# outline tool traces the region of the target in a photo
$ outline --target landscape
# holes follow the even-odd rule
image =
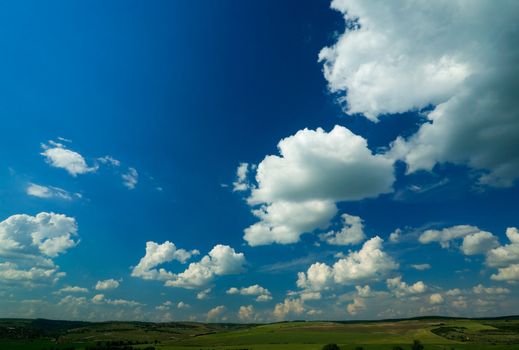
[[[152,323],[144,322],[91,322],[14,319],[0,319],[0,347],[8,349],[150,349],[192,350],[197,349],[261,350],[294,349],[326,349],[327,345],[335,344],[342,349],[358,350],[411,349],[416,340],[425,349],[512,349],[512,345],[519,346],[519,316],[488,319],[462,319],[438,317],[426,317],[402,320],[360,321],[331,322],[321,321],[308,322],[298,321],[267,324],[201,323],[189,322]]]
[[[0,350],[519,350],[519,0],[0,0]]]

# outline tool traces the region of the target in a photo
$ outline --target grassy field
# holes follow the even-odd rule
[[[185,322],[167,323],[121,322],[80,323],[56,321],[40,321],[33,324],[34,320],[0,320],[0,349],[84,349],[111,341],[123,342],[137,349],[149,347],[166,350],[191,350],[200,349],[237,350],[241,349],[258,350],[296,349],[305,350],[319,350],[326,343],[336,343],[344,350],[353,350],[360,346],[365,350],[391,350],[396,346],[400,346],[404,349],[411,349],[410,344],[416,339],[422,342],[425,350],[431,349],[444,350],[484,350],[519,349],[519,320],[511,319],[490,319],[486,320],[434,318],[430,319],[350,323],[330,322],[291,322],[257,325],[189,323]]]

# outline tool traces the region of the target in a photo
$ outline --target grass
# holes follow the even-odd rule
[[[15,340],[11,339],[0,340],[0,349],[35,349],[61,348],[73,346],[79,350],[93,345],[99,341],[117,340],[159,343],[150,345],[162,350],[225,350],[276,350],[281,349],[292,350],[320,350],[325,343],[336,343],[344,350],[353,350],[360,345],[366,350],[392,350],[394,346],[401,346],[406,350],[411,350],[410,345],[414,339],[419,339],[424,345],[426,350],[498,350],[519,349],[519,320],[493,320],[447,319],[434,318],[409,320],[349,323],[323,322],[292,322],[257,325],[184,323],[107,322],[83,324],[65,323],[50,323],[52,329],[49,334],[59,333],[58,337],[44,336],[31,341],[26,339]],[[30,334],[31,321],[17,322],[10,320],[9,329],[23,326],[25,330],[14,334]],[[134,345],[135,348],[145,348],[151,344]],[[39,328],[38,331],[45,334],[45,330]],[[4,324],[0,320],[0,330]]]

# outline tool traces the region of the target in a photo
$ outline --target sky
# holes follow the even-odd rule
[[[54,319],[231,322],[270,322],[282,320],[352,320],[439,315],[477,317],[519,314],[519,70],[516,63],[519,59],[519,5],[514,1],[467,0],[411,1],[354,0],[314,1],[206,1],[97,1],[5,2],[0,5],[0,119],[0,317],[41,317]]]

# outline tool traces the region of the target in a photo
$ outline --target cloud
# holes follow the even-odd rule
[[[255,311],[253,306],[251,305],[247,305],[249,306],[240,306],[238,313],[238,316],[240,320],[244,321],[248,321],[252,319],[253,319],[254,313]]]
[[[327,233],[320,235],[321,240],[325,241],[329,244],[336,245],[352,245],[357,244],[363,241],[366,237],[363,228],[364,228],[363,221],[360,217],[347,214],[342,215],[343,224],[343,228],[339,232],[335,231],[331,231]]]
[[[104,296],[104,294],[97,294],[91,299],[94,304],[104,304],[116,306],[123,306],[134,307],[143,305],[143,304],[136,301],[123,299],[109,299]]]
[[[65,190],[58,187],[38,185],[39,184],[30,183],[26,189],[26,193],[31,196],[48,199],[56,198],[55,199],[67,200],[69,201],[75,198],[81,198],[81,193],[71,193]]]
[[[64,287],[59,290],[58,293],[87,293],[89,292],[87,288],[85,288],[77,286],[66,286],[68,287]]]
[[[41,145],[43,152],[41,153],[45,158],[46,162],[53,167],[65,169],[69,174],[75,177],[80,174],[95,172],[98,167],[89,167],[82,155],[74,151],[67,149],[63,144],[52,141],[50,141],[46,144]]]
[[[246,261],[243,253],[236,253],[234,249],[225,245],[215,245],[211,251],[198,262],[189,264],[188,268],[165,282],[166,286],[186,288],[191,289],[204,287],[211,282],[216,276],[236,274],[244,271],[244,266]]]
[[[232,295],[240,294],[241,295],[252,296],[256,296],[256,301],[261,302],[265,301],[269,301],[272,299],[271,292],[267,289],[257,284],[248,287],[244,287],[240,289],[233,287],[227,290],[226,293]]]
[[[353,302],[347,305],[347,312],[351,315],[357,315],[358,313],[366,308],[366,306],[362,298],[357,298],[356,296],[353,300]]]
[[[435,294],[431,294],[429,298],[429,302],[434,305],[435,304],[443,304],[444,300],[444,299],[442,295],[438,293],[433,293]]]
[[[212,320],[216,320],[216,319],[221,317],[222,313],[226,310],[226,307],[222,305],[218,306],[215,307],[207,312],[207,319],[208,321]]]
[[[109,290],[118,288],[120,283],[117,280],[113,279],[109,279],[105,280],[102,280],[97,282],[95,288],[97,290]]]
[[[426,263],[427,264],[415,264],[409,265],[414,269],[420,271],[424,271],[430,269],[431,267],[431,265]]]
[[[77,225],[74,218],[59,214],[42,212],[34,216],[23,214],[12,215],[0,223],[0,257],[6,261],[0,265],[0,278],[16,281],[32,281],[45,282],[54,281],[63,276],[58,270],[52,259],[78,244],[79,241],[74,239],[77,234]]]
[[[395,243],[399,242],[400,238],[402,232],[400,228],[398,228],[390,234],[389,239],[390,242]]]
[[[301,288],[318,291],[327,289],[335,285],[349,285],[365,281],[378,280],[390,271],[397,269],[399,265],[388,255],[382,249],[383,240],[377,236],[365,242],[359,251],[350,251],[346,257],[340,259],[331,267],[323,263],[315,263],[305,272],[298,273],[297,285]]]
[[[196,299],[202,300],[207,299],[208,296],[212,289],[211,288],[207,288],[197,293],[196,297],[198,298]]]
[[[463,240],[460,250],[466,255],[472,255],[485,253],[498,245],[497,238],[489,232],[483,231],[477,227],[468,225],[459,225],[439,230],[428,230],[421,234],[418,241],[423,244],[438,242],[442,248],[448,248],[453,240],[462,238]]]
[[[421,1],[372,2],[335,0],[331,6],[344,15],[348,27],[334,45],[323,49],[319,55],[319,60],[324,63],[324,74],[332,91],[340,94],[348,114],[361,113],[375,122],[379,115],[420,109],[431,105],[435,106],[417,132],[407,139],[399,137],[392,146],[392,155],[407,162],[409,172],[420,170],[431,170],[436,163],[449,162],[468,166],[486,172],[480,178],[480,183],[496,186],[511,186],[519,176],[519,105],[515,93],[519,88],[519,72],[516,68],[519,53],[514,44],[519,38],[514,26],[519,12],[519,7],[514,1],[506,1],[498,6],[490,2],[478,1],[467,6],[465,1],[436,1],[432,4]]]
[[[302,300],[298,299],[285,298],[284,302],[276,304],[274,309],[273,314],[276,319],[282,320],[287,319],[287,316],[294,315],[298,315],[302,314],[305,310]]]
[[[190,308],[190,305],[182,301],[181,301],[177,304],[177,308],[180,309],[186,309]]]
[[[121,162],[113,157],[109,155],[105,155],[107,156],[100,157],[96,159],[101,163],[106,165],[110,165],[114,167],[119,167],[121,164]]]
[[[405,297],[411,295],[424,293],[426,291],[427,287],[425,283],[421,281],[419,281],[411,285],[408,284],[402,280],[401,275],[396,277],[392,278],[386,280],[386,284],[389,290],[390,290],[399,298]]]
[[[393,161],[379,155],[374,155],[368,147],[366,140],[342,126],[335,126],[329,133],[320,128],[314,130],[304,129],[278,142],[279,155],[268,155],[258,165],[255,178],[257,185],[252,190],[248,202],[251,206],[262,205],[253,211],[260,221],[246,229],[244,238],[251,246],[274,243],[288,244],[297,242],[301,234],[318,229],[325,229],[337,211],[335,202],[376,197],[381,194],[391,192],[394,180]]]
[[[145,255],[133,269],[131,275],[134,277],[138,277],[149,280],[164,280],[172,278],[173,274],[162,268],[156,269],[157,266],[174,260],[184,263],[193,256],[199,254],[199,250],[193,250],[189,251],[177,248],[174,243],[167,241],[161,244],[156,243],[152,241],[148,241],[146,244],[146,251]]]
[[[503,267],[510,264],[515,263],[519,263],[519,232],[516,227],[511,227],[506,229],[506,235],[510,242],[510,244],[502,246],[497,247],[489,251],[486,258],[486,264],[491,267]]]
[[[510,289],[502,287],[486,287],[481,284],[478,285],[473,287],[472,291],[476,294],[484,294],[493,295],[508,294],[510,293]]]
[[[247,163],[240,163],[240,164],[237,169],[236,174],[236,180],[233,184],[233,192],[241,191],[245,191],[249,189],[250,188],[250,184],[249,184],[247,179],[249,171],[249,164]]]
[[[519,264],[512,264],[510,265],[502,268],[498,268],[498,273],[496,274],[492,274],[491,277],[492,280],[501,281],[519,281]]]
[[[128,167],[127,173],[122,174],[121,177],[122,177],[124,186],[131,190],[135,188],[138,182],[138,179],[139,175],[136,169],[132,167]]]

